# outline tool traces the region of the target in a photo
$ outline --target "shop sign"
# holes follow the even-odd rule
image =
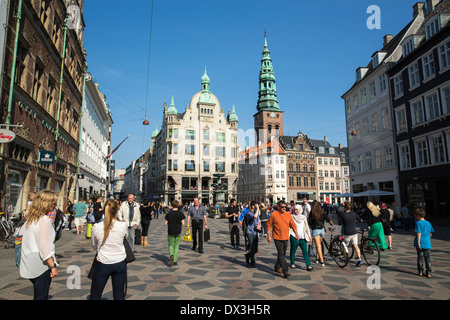
[[[0,129],[0,143],[8,143],[15,139],[16,135],[13,131],[5,129]]]
[[[51,151],[40,150],[39,152],[39,156],[38,163],[45,164],[53,164],[55,159],[55,152]]]

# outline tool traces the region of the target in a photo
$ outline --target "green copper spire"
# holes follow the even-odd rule
[[[174,102],[174,98],[172,95],[172,99],[171,104],[168,110],[167,111],[167,115],[177,115],[178,113],[176,108],[175,107]]]
[[[201,94],[199,98],[199,103],[207,103],[212,104],[214,103],[209,87],[210,83],[210,79],[206,71],[206,65],[205,68],[205,72],[201,79],[202,87]]]
[[[232,121],[238,122],[238,117],[235,111],[235,107],[233,103],[232,111],[229,118],[229,122],[234,122]]]
[[[159,133],[159,131],[156,125],[155,131],[152,133],[152,138],[156,138],[156,137]]]
[[[270,56],[270,52],[268,48],[266,36],[265,37],[265,41],[263,53],[262,52],[263,57],[261,61],[261,67],[259,79],[259,86],[257,108],[258,111],[263,110],[279,110],[275,80],[275,77],[273,69],[272,60]]]

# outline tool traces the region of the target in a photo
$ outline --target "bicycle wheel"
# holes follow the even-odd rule
[[[330,248],[330,252],[334,260],[339,267],[343,268],[347,265],[348,261],[348,251],[346,246],[342,240],[335,239],[331,241]]]
[[[368,265],[378,265],[380,261],[380,252],[379,248],[377,244],[374,240],[367,238],[363,241],[362,245],[361,252],[364,258],[364,259]]]

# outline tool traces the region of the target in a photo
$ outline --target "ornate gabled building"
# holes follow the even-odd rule
[[[236,198],[238,172],[237,159],[238,118],[233,105],[231,113],[225,114],[218,99],[210,90],[210,80],[205,67],[205,72],[201,79],[202,90],[193,96],[183,113],[178,112],[173,98],[168,109],[165,102],[161,130],[156,129],[153,133],[146,182],[146,191],[148,199],[159,199],[168,203],[175,199],[184,203],[192,201],[194,197],[198,196],[202,203],[214,203],[227,202],[232,198]],[[216,185],[219,190],[213,190]]]
[[[317,191],[316,164],[316,151],[308,136],[299,131],[298,136],[282,136],[280,139],[281,144],[286,152],[287,184],[287,200],[296,202],[300,201],[304,198],[309,199],[316,199]]]
[[[5,208],[9,213],[20,212],[26,208],[28,194],[45,189],[55,190],[59,194],[58,207],[65,208],[67,198],[74,199],[76,191],[76,185],[80,129],[85,73],[85,51],[83,43],[83,0],[72,1],[66,0],[48,0],[36,1],[25,0],[21,1],[9,1],[5,29],[4,60],[2,65],[0,122],[16,133],[16,138],[10,143],[0,145],[0,207]]]

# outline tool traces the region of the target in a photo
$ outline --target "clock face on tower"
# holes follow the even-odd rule
[[[275,113],[272,112],[270,115],[270,117],[275,118]]]

